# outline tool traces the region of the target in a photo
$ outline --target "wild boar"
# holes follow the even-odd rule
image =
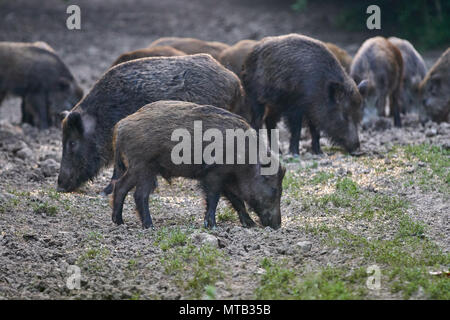
[[[146,104],[160,100],[174,99],[212,105],[233,111],[241,102],[243,91],[241,84],[237,76],[219,63],[208,54],[187,55],[189,56],[144,58],[126,62],[109,69],[93,87],[83,100],[78,103],[66,116],[62,123],[63,131],[62,145],[63,149],[60,171],[58,179],[58,190],[67,192],[72,191],[88,180],[94,178],[102,167],[107,166],[113,158],[112,137],[114,125],[123,118],[133,113]],[[112,191],[111,183],[103,192],[107,194]],[[113,179],[117,176],[114,172]]]
[[[263,226],[269,226],[277,230],[281,225],[280,199],[282,192],[282,182],[285,170],[279,163],[273,175],[265,175],[261,173],[261,164],[258,160],[252,164],[248,161],[242,164],[215,161],[207,162],[204,157],[198,162],[191,161],[193,157],[186,162],[174,164],[172,153],[178,143],[171,137],[177,129],[185,130],[186,134],[196,139],[196,123],[201,122],[202,134],[209,130],[216,130],[224,137],[228,136],[227,130],[251,130],[250,125],[240,116],[216,107],[177,101],[158,101],[145,106],[133,114],[119,121],[114,129],[115,165],[120,177],[114,185],[112,202],[113,208],[112,220],[117,224],[123,224],[122,213],[124,200],[128,192],[135,186],[134,198],[137,210],[144,229],[153,226],[149,210],[149,194],[153,192],[157,185],[157,176],[159,175],[168,180],[173,177],[183,177],[198,180],[205,194],[206,210],[204,226],[208,228],[216,228],[215,211],[221,195],[226,197],[238,213],[242,226],[251,227],[256,225],[247,212],[245,203],[257,213]],[[228,151],[227,142],[224,138],[218,147],[222,149],[225,159]],[[192,142],[189,137],[191,154],[194,155],[196,142],[205,144],[205,140]],[[245,147],[248,154],[249,150],[248,142]]]
[[[187,54],[208,53],[217,60],[221,52],[229,47],[229,45],[220,42],[214,41],[205,41],[193,38],[171,37],[164,37],[156,40],[149,45],[149,49],[156,46],[170,46]]]
[[[427,70],[425,63],[421,55],[416,50],[410,42],[406,40],[394,37],[389,37],[388,41],[395,45],[400,51],[402,56],[403,63],[402,89],[400,98],[401,110],[404,113],[412,112],[419,113],[422,111],[421,104],[421,100],[419,96],[419,86],[426,74]]]
[[[146,57],[154,57],[175,56],[179,56],[186,55],[186,53],[168,46],[158,46],[156,47],[139,49],[134,51],[128,52],[121,55],[115,60],[112,66],[128,61]]]
[[[291,134],[289,152],[295,155],[299,155],[299,141],[302,124],[304,120],[308,123],[312,138],[312,152],[321,153],[319,140],[321,130],[325,132],[334,142],[342,146],[351,153],[359,147],[358,126],[360,119],[360,107],[362,99],[358,88],[354,82],[343,69],[336,58],[326,47],[322,42],[302,35],[292,34],[283,36],[265,38],[256,44],[244,63],[244,69],[242,74],[244,87],[247,95],[247,103],[252,112],[252,126],[257,129],[261,128],[264,119],[268,130],[275,128],[278,122],[283,116]],[[360,82],[359,90],[364,91],[366,82]]]
[[[333,53],[347,73],[350,73],[350,67],[352,62],[352,58],[349,53],[345,50],[332,43],[328,42],[325,43],[325,44],[329,50]]]
[[[258,41],[252,40],[241,40],[232,46],[222,51],[219,57],[219,61],[227,68],[232,71],[240,77],[244,62],[247,56],[257,42]]]
[[[71,109],[83,96],[83,92],[67,67],[55,53],[48,44],[42,42],[34,43],[0,42],[0,104],[7,95],[22,97],[22,121],[37,126],[42,129],[48,128],[49,126],[59,124],[59,115],[62,111]]]
[[[428,72],[420,85],[420,89],[423,105],[425,109],[425,119],[422,119],[422,123],[429,119],[439,123],[449,121],[450,105],[450,48],[447,49]]]
[[[385,116],[386,103],[389,99],[390,114],[394,119],[394,125],[401,128],[400,107],[400,97],[402,84],[403,68],[403,60],[399,49],[386,39],[380,36],[366,40],[359,49],[353,60],[351,67],[350,74],[356,83],[364,79],[368,79],[368,87],[367,94],[364,98],[364,121],[366,121],[376,114],[379,116]]]

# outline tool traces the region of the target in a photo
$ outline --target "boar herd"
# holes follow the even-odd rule
[[[450,47],[428,72],[423,59],[410,42],[397,38],[374,37],[365,41],[353,58],[344,50],[333,44],[297,34],[290,34],[254,40],[242,40],[231,46],[223,43],[189,38],[167,37],[158,39],[145,48],[122,54],[85,95],[70,71],[50,46],[43,42],[26,43],[0,42],[0,104],[7,95],[21,97],[22,122],[44,129],[61,124],[63,149],[58,181],[58,191],[65,192],[73,191],[96,176],[102,168],[114,164],[114,171],[110,183],[101,193],[105,195],[111,194],[112,219],[115,224],[123,224],[122,213],[125,196],[133,187],[136,208],[143,227],[148,228],[153,226],[149,208],[149,196],[157,186],[157,175],[169,181],[173,176],[198,180],[206,200],[205,227],[214,228],[216,207],[221,196],[225,197],[236,211],[243,226],[250,227],[256,225],[246,210],[251,208],[258,216],[262,225],[276,229],[281,226],[280,200],[285,169],[281,164],[275,174],[265,176],[261,172],[265,164],[258,159],[255,163],[241,164],[173,163],[171,153],[176,142],[171,139],[172,132],[181,127],[193,134],[195,121],[202,121],[203,130],[213,129],[223,132],[229,129],[249,130],[268,129],[268,139],[280,120],[284,120],[290,133],[289,153],[298,157],[300,135],[303,123],[310,129],[313,153],[321,154],[320,135],[324,135],[351,154],[360,148],[358,126],[374,116],[393,116],[394,126],[401,127],[401,115],[410,112],[418,113],[421,123],[431,120],[437,122],[448,121],[450,109]]]

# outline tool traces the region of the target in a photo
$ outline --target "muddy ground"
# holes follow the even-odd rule
[[[419,124],[415,115],[406,116],[403,129],[392,128],[390,119],[381,119],[361,132],[362,155],[351,157],[322,139],[324,155],[316,157],[310,153],[310,140],[302,139],[300,158],[283,157],[288,170],[283,184],[282,211],[283,227],[276,231],[260,227],[245,229],[240,226],[237,216],[223,200],[218,207],[218,230],[202,230],[204,203],[194,181],[175,179],[171,185],[162,180],[149,203],[156,230],[142,230],[135,215],[132,195],[127,198],[124,213],[125,225],[117,227],[111,221],[108,199],[98,195],[112,173],[110,168],[75,193],[59,194],[55,189],[61,154],[61,133],[57,128],[41,131],[20,123],[19,99],[9,99],[0,107],[0,298],[41,299],[78,299],[83,298],[160,299],[201,298],[234,299],[275,298],[318,299],[449,299],[450,280],[445,274],[450,265],[449,184],[450,124]],[[82,31],[68,31],[65,27],[65,2],[55,0],[32,4],[20,1],[0,1],[0,41],[46,41],[55,48],[87,91],[121,52],[146,46],[160,36],[190,36],[233,43],[244,38],[258,39],[262,36],[299,32],[339,44],[354,54],[367,33],[345,33],[333,27],[332,8],[321,8],[307,14],[292,12],[288,2],[252,1],[136,1],[77,1],[82,10]],[[80,288],[71,290],[66,285],[73,264],[81,270]],[[380,269],[380,286],[373,289],[367,283],[369,265]],[[439,55],[438,51],[423,53],[429,66]],[[287,134],[281,124],[283,148],[287,150]]]

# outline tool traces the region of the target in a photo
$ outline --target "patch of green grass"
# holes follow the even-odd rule
[[[223,253],[216,248],[208,245],[198,247],[188,242],[185,246],[180,246],[172,248],[167,252],[161,260],[165,273],[170,275],[176,285],[183,290],[187,291],[188,295],[193,298],[198,299],[204,294],[212,293],[210,289],[218,280],[222,279],[224,275],[220,261],[223,259]]]
[[[41,214],[44,213],[50,216],[55,216],[58,212],[58,208],[55,206],[50,204],[46,201],[42,202],[35,204],[32,205],[33,209],[33,212],[37,214]]]
[[[238,220],[237,214],[236,214],[232,208],[227,206],[218,211],[217,216],[217,220],[220,222],[234,222]]]
[[[4,201],[0,202],[0,214],[1,214],[13,211],[20,203],[20,199],[16,197],[12,197]]]
[[[423,162],[428,165],[424,167],[420,167],[416,170],[420,176],[418,180],[419,184],[423,187],[437,189],[443,192],[448,192],[450,188],[450,150],[438,146],[426,144],[422,144],[418,145],[410,145],[402,147],[407,159],[411,161],[414,160]],[[400,150],[400,147],[396,148]]]
[[[450,280],[434,276],[429,274],[429,269],[439,269],[443,266],[450,266],[450,254],[442,252],[440,248],[424,236],[426,228],[422,223],[413,221],[405,215],[399,219],[397,231],[393,238],[387,240],[373,239],[369,240],[364,236],[356,234],[344,229],[335,227],[309,227],[304,229],[312,233],[325,235],[324,241],[328,246],[339,247],[357,257],[363,256],[366,263],[370,264],[374,263],[379,264],[387,284],[392,292],[401,292],[404,298],[409,298],[421,287],[429,298],[436,299],[448,299],[449,295],[446,289]]]
[[[106,262],[107,257],[110,255],[110,251],[106,248],[98,246],[94,247],[87,247],[83,253],[78,257],[76,265],[82,266],[92,271],[101,271]]]
[[[179,228],[175,228],[171,229],[164,227],[158,231],[155,243],[157,245],[161,248],[161,250],[165,251],[176,246],[181,246],[186,243],[188,234],[184,231]]]
[[[255,292],[256,299],[325,299],[323,300],[359,299],[365,295],[365,290],[363,286],[366,275],[359,270],[352,272],[343,269],[327,267],[317,272],[309,273],[300,277],[295,270],[284,267],[285,262],[276,263],[266,257],[260,262],[265,271],[260,280],[260,283]]]
[[[322,184],[326,183],[335,176],[333,172],[320,171],[316,173],[309,182],[310,183],[314,185]]]

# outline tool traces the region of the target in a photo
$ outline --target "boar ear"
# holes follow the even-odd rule
[[[357,86],[358,90],[363,97],[367,95],[368,90],[369,82],[367,79],[363,79]]]
[[[66,125],[68,129],[68,130],[73,131],[73,130],[77,132],[81,135],[83,135],[84,130],[83,129],[83,125],[81,116],[79,112],[70,112],[67,117],[66,120]]]
[[[329,100],[336,105],[340,105],[343,100],[343,97],[345,93],[344,88],[342,84],[337,82],[331,82],[329,86]]]

